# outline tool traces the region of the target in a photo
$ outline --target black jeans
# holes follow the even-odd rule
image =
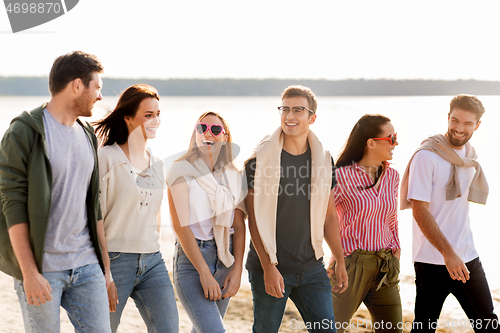
[[[500,323],[497,316],[494,311],[491,294],[488,285],[479,257],[465,264],[470,272],[470,279],[465,283],[451,278],[445,265],[438,265],[416,262],[414,264],[416,275],[416,287],[415,318],[413,325],[412,332],[435,332],[436,328],[442,326],[437,323],[444,302],[446,298],[450,293],[454,295],[459,302],[469,319],[475,332],[500,332]]]

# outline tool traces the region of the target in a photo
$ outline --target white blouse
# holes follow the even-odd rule
[[[211,218],[213,214],[213,211],[210,205],[209,199],[205,191],[200,186],[196,180],[192,177],[184,176],[188,186],[189,196],[189,225],[196,239],[203,240],[210,240],[214,238]],[[231,219],[231,226],[234,220],[234,210]],[[234,232],[233,228],[231,228],[229,233],[233,234]],[[220,185],[220,180],[216,178]]]

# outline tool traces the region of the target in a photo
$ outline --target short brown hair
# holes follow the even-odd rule
[[[101,73],[103,72],[103,67],[101,63],[95,55],[90,54],[79,51],[75,51],[59,57],[55,60],[49,75],[49,90],[52,96],[56,95],[66,87],[68,83],[78,78],[80,78],[87,89],[94,73],[94,72]]]
[[[311,89],[307,87],[300,85],[292,85],[294,86],[290,86],[285,89],[282,95],[282,100],[286,98],[297,97],[304,97],[308,100],[309,108],[314,112],[312,113],[316,114],[317,105],[317,101],[315,96]]]
[[[478,122],[480,120],[485,111],[485,110],[480,100],[475,96],[465,94],[461,94],[454,97],[450,102],[450,110],[448,115],[450,116],[454,109],[459,109],[473,113],[476,117]]]

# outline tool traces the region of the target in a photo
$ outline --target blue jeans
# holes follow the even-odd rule
[[[444,301],[450,293],[456,297],[468,318],[474,322],[473,328],[475,332],[500,332],[500,323],[496,314],[495,314],[491,295],[484,271],[479,258],[476,258],[466,264],[470,274],[470,278],[466,283],[452,279],[445,265],[436,265],[418,262],[414,263],[416,275],[415,282],[416,286],[415,317],[412,328],[412,332],[435,332],[436,328],[440,326],[438,321]]]
[[[119,325],[122,313],[129,297],[133,299],[148,329],[148,332],[179,332],[179,324],[178,313],[173,288],[164,262],[160,252],[143,254],[135,253],[109,252],[111,264],[111,271],[117,290],[119,303],[116,306],[116,312],[110,313],[111,325],[112,331],[116,332]]]
[[[204,333],[209,332],[213,333],[226,332],[223,322],[223,318],[226,312],[230,298],[213,301],[205,298],[203,289],[200,280],[199,273],[189,260],[183,250],[178,239],[176,242],[176,250],[174,256],[174,284],[180,301],[193,324],[192,333]],[[211,272],[216,280],[222,288],[225,279],[232,268],[227,268],[218,260],[217,253],[217,248],[214,240],[202,241],[204,240],[197,240],[201,252]],[[224,294],[224,289],[221,294]]]
[[[278,332],[285,310],[288,297],[293,301],[300,313],[304,322],[299,324],[291,322],[286,324],[293,328],[294,325],[298,327],[306,327],[309,332],[336,332],[334,315],[332,301],[331,287],[327,273],[323,265],[318,265],[304,272],[285,274],[282,275],[284,280],[285,288],[284,298],[276,298],[266,293],[263,274],[249,271],[249,280],[252,288],[254,311],[254,321],[252,332],[257,333],[271,333]]]
[[[50,282],[52,300],[38,306],[28,304],[22,281],[14,279],[15,288],[17,292],[21,307],[26,332],[60,332],[60,306],[65,309],[71,322],[75,328],[75,332],[110,332],[109,307],[104,275],[99,264],[91,264],[74,269],[52,272],[44,272],[43,276]]]

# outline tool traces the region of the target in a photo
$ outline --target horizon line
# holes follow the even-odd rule
[[[157,80],[161,81],[178,80],[264,80],[282,80],[280,81],[290,80],[325,81],[337,82],[340,81],[442,81],[446,82],[465,81],[492,82],[500,82],[500,80],[474,79],[475,78],[462,79],[464,78],[452,79],[422,78],[348,78],[338,79],[316,78],[276,78],[271,77],[261,78],[243,77],[239,78],[223,77],[216,77],[204,78],[200,77],[196,78],[182,77],[162,78],[142,77],[108,77],[104,75],[102,79],[123,80]],[[48,78],[48,75],[33,76],[13,75],[6,76],[0,74],[0,78]]]

